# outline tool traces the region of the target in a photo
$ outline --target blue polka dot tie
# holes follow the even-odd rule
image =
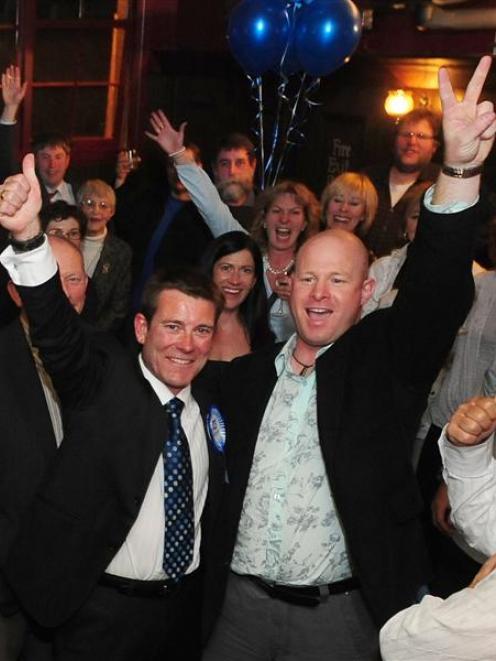
[[[164,406],[168,416],[168,437],[164,446],[164,495],[165,517],[164,554],[163,568],[169,578],[176,580],[181,578],[193,559],[194,535],[193,482],[191,461],[188,443],[180,419],[181,412],[184,406],[183,402],[177,398],[173,398]]]

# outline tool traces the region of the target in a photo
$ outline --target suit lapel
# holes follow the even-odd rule
[[[11,326],[7,343],[12,356],[15,356],[15,364],[7,362],[1,369],[5,369],[12,384],[12,392],[23,393],[26,419],[37,422],[31,428],[34,435],[33,440],[34,447],[42,449],[43,454],[49,455],[56,451],[56,441],[44,393],[36,367],[20,321],[16,320]],[[10,364],[14,369],[9,369]]]
[[[97,280],[101,283],[107,280],[103,276],[107,274],[110,267],[109,267],[112,256],[113,250],[112,242],[108,234],[104,240],[102,249],[93,277],[94,280]]]
[[[348,371],[349,353],[350,342],[345,335],[331,347],[317,360],[316,373],[317,401],[317,417],[320,443],[328,474],[340,440],[340,429],[345,391],[345,382]]]
[[[212,406],[212,402],[207,393],[199,388],[194,388],[194,396],[199,406],[205,430],[209,459],[209,499],[213,494],[214,499],[219,485],[225,481],[225,460],[224,453],[216,448],[210,436],[207,421]]]
[[[136,443],[136,439],[132,439],[130,451],[134,448],[132,461],[141,461],[142,466],[140,487],[144,497],[159,457],[163,450],[167,432],[167,415],[151,385],[144,377],[137,359],[132,362],[139,385],[143,390],[139,412],[145,431],[141,435],[140,443]],[[133,474],[138,475],[136,469],[132,468]]]
[[[232,385],[234,399],[230,392],[225,395],[231,399],[230,406],[234,408],[232,416],[228,419],[227,460],[228,474],[235,479],[234,489],[235,493],[234,501],[238,501],[239,510],[241,508],[253,460],[254,453],[263,416],[277,379],[274,360],[281,347],[277,347],[273,354],[261,356],[260,360],[244,364],[250,371],[245,371],[242,376],[236,375]],[[236,438],[236,447],[230,452],[230,443]],[[242,390],[238,386],[238,378],[242,378]],[[238,414],[240,409],[244,411],[242,415]]]

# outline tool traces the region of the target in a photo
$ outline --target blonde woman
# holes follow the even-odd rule
[[[344,172],[329,183],[324,190],[321,197],[322,225],[327,228],[338,228],[355,233],[362,238],[366,235],[373,223],[376,215],[378,204],[378,197],[377,192],[372,182],[366,174],[352,172]]]

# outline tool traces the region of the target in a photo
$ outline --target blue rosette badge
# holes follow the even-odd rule
[[[207,429],[209,437],[215,448],[219,453],[223,453],[224,451],[226,440],[226,425],[219,409],[213,404],[209,409],[206,420],[207,424]]]

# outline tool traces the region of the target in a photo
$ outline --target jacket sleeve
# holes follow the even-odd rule
[[[393,306],[388,330],[393,359],[393,370],[403,383],[409,387],[430,385],[434,380],[448,353],[458,330],[469,311],[473,300],[474,284],[471,270],[473,245],[476,221],[479,211],[478,205],[457,213],[434,213],[422,205],[420,220],[416,236],[408,251],[408,256],[403,270],[404,274],[398,295]]]
[[[105,356],[95,348],[91,331],[86,328],[62,291],[58,273],[43,284],[32,287],[17,286],[29,319],[30,334],[33,345],[39,348],[45,369],[50,374],[56,391],[63,405],[72,408],[90,405],[99,389],[105,365]]]
[[[204,170],[195,164],[190,164],[186,165],[179,165],[176,167],[179,178],[188,191],[199,212],[205,221],[215,238],[229,231],[240,231],[246,233],[246,231],[243,227],[233,216],[228,206],[222,201],[216,188]]]

